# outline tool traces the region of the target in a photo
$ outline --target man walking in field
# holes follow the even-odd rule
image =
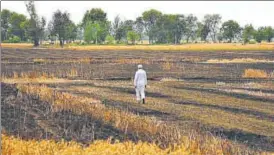
[[[145,103],[145,90],[147,83],[147,77],[146,73],[143,69],[143,66],[142,65],[138,65],[138,71],[135,73],[134,84],[136,92],[137,100],[139,103],[141,99],[142,100],[144,105]]]

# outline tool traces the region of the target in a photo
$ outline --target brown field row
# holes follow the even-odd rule
[[[65,50],[147,50],[156,51],[161,50],[170,51],[208,51],[229,50],[239,50],[243,51],[248,50],[273,50],[274,48],[274,44],[269,43],[255,44],[250,44],[244,45],[237,43],[231,44],[227,43],[227,44],[220,43],[216,43],[214,44],[196,44],[176,45],[137,45],[133,46],[127,45],[114,45],[116,46],[110,45],[105,45],[75,46],[66,45],[63,49]],[[31,48],[33,44],[20,44],[2,43],[1,45],[2,47],[15,48]],[[53,49],[61,49],[63,48],[57,47],[51,48],[50,46],[46,48]]]

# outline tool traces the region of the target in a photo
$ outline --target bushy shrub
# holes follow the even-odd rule
[[[13,36],[11,37],[7,40],[3,40],[2,43],[17,43],[21,42],[21,39],[17,36]]]
[[[249,41],[249,44],[256,44],[257,43],[256,40],[252,39]]]
[[[128,31],[127,34],[127,40],[131,42],[131,44],[136,44],[136,41],[138,41],[140,37],[135,31]]]
[[[9,38],[9,42],[12,43],[18,43],[22,40],[17,36],[12,36],[14,37]]]
[[[113,36],[109,35],[107,35],[106,38],[106,44],[114,44],[115,42],[115,40]]]

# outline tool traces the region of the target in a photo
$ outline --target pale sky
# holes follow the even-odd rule
[[[47,22],[51,19],[53,12],[59,9],[62,11],[68,11],[72,20],[76,23],[78,23],[82,20],[84,13],[88,10],[92,8],[102,8],[107,14],[108,19],[112,21],[116,15],[120,15],[121,19],[130,19],[134,20],[136,17],[141,16],[142,12],[152,8],[160,11],[167,14],[186,14],[186,15],[191,13],[198,17],[199,20],[202,20],[205,14],[219,13],[222,17],[222,22],[226,21],[231,19],[237,21],[242,26],[251,23],[254,27],[265,26],[270,26],[274,27],[274,1],[205,1],[138,1],[36,1],[35,3],[37,10],[38,14],[46,18]],[[25,5],[24,1],[1,1],[1,9],[8,9],[20,13],[24,14],[28,16]]]

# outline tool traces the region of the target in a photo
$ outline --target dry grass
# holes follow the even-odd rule
[[[18,89],[24,93],[30,94],[35,96],[39,96],[41,100],[51,103],[53,103],[53,107],[52,107],[54,111],[71,110],[77,114],[81,115],[83,114],[87,114],[98,120],[100,120],[107,124],[109,124],[125,132],[136,133],[140,135],[149,135],[158,142],[161,141],[164,145],[168,144],[172,144],[181,141],[181,134],[175,126],[171,125],[162,124],[152,119],[147,117],[143,117],[127,112],[114,109],[110,109],[106,107],[97,100],[90,98],[77,96],[67,93],[62,93],[54,90],[45,86],[23,85],[18,85]]]
[[[175,78],[169,77],[165,78],[163,78],[159,81],[166,81],[164,82],[171,81],[182,81],[180,80]]]
[[[74,142],[67,143],[62,141],[58,143],[49,140],[38,142],[34,140],[30,141],[24,141],[16,138],[3,136],[6,141],[4,142],[2,147],[6,152],[11,154],[24,152],[27,155],[39,150],[40,152],[44,149],[51,153],[55,152],[58,154],[72,153],[69,151],[81,152],[85,153],[94,151],[94,154],[110,153],[126,154],[132,151],[133,155],[139,151],[144,151],[145,154],[154,154],[156,150],[157,154],[216,154],[248,154],[253,153],[247,149],[240,149],[239,146],[235,145],[229,141],[214,137],[210,135],[201,135],[195,131],[191,132],[186,136],[180,135],[179,129],[170,124],[162,123],[152,118],[135,115],[131,113],[106,107],[97,100],[90,98],[77,96],[67,93],[62,93],[55,90],[44,85],[40,86],[30,85],[17,85],[17,86],[21,92],[40,97],[38,98],[47,102],[52,103],[52,110],[55,112],[59,112],[63,110],[69,110],[80,115],[90,115],[94,118],[102,121],[107,124],[109,124],[127,133],[135,133],[135,135],[147,135],[152,141],[152,143],[140,142],[136,144],[131,142],[127,142],[111,144],[107,141],[96,141],[88,147],[84,147]],[[160,149],[158,145],[164,146],[165,149]],[[18,149],[19,144],[24,149]],[[112,148],[108,153],[107,148]]]
[[[39,83],[43,82],[44,81],[49,81],[60,80],[60,78],[57,78],[54,73],[41,72],[31,71],[29,72],[20,72],[22,73],[13,72],[13,74],[9,77],[5,76],[7,75],[3,75],[2,74],[1,79],[9,83],[13,81],[26,81],[23,83],[31,83],[40,81]],[[70,70],[66,71],[60,70],[56,70],[59,75],[61,74],[66,76],[67,77],[77,77],[79,76],[78,72],[76,68],[70,68]]]
[[[165,71],[167,71],[171,70],[172,66],[173,68],[173,64],[167,61],[168,62],[164,62],[162,65],[162,69]]]
[[[263,70],[255,69],[245,69],[244,74],[243,73],[242,77],[247,78],[268,78],[268,77],[267,73]]]
[[[229,50],[272,50],[274,49],[274,45],[266,44],[241,45],[242,44],[188,44],[186,45],[147,45],[127,46],[86,46],[76,47],[70,46],[72,47],[67,47],[68,49],[81,50],[150,50],[155,51],[160,50],[164,50],[179,51],[177,50],[184,51],[210,51]]]
[[[132,141],[122,142],[116,141],[115,143],[111,143],[107,140],[99,140],[94,142],[88,146],[84,147],[80,144],[73,141],[69,142],[62,141],[60,142],[56,142],[52,140],[43,140],[39,141],[31,140],[28,141],[17,138],[11,136],[7,136],[2,134],[2,153],[5,155],[21,154],[28,155],[34,155],[38,154],[49,155],[85,155],[89,154],[96,155],[127,155],[131,154],[162,155],[194,155],[192,154],[199,155],[207,154],[216,155],[227,154],[231,154],[230,150],[229,152],[230,144],[225,142],[221,145],[217,145],[220,147],[214,147],[220,142],[216,139],[212,140],[209,146],[208,150],[212,150],[215,149],[214,152],[209,151],[205,152],[201,150],[202,148],[199,143],[195,140],[191,141],[188,139],[188,143],[181,144],[174,147],[169,147],[165,149],[161,149],[154,143],[140,142],[136,143],[130,142]],[[241,153],[248,154],[248,151]],[[266,154],[265,152],[261,155]]]
[[[33,46],[33,44],[27,43],[1,43],[1,47],[8,48],[32,48]]]
[[[77,77],[78,75],[77,69],[73,68],[72,67],[70,71],[67,75],[70,77]]]
[[[96,119],[113,126],[126,133],[132,133],[137,134],[140,136],[144,134],[158,144],[168,143],[172,144],[176,143],[185,148],[186,154],[236,154],[240,152],[247,155],[249,151],[244,149],[246,147],[239,149],[237,145],[234,145],[230,142],[209,136],[201,135],[197,133],[191,133],[187,136],[182,135],[179,139],[178,133],[179,131],[177,127],[158,121],[153,118],[136,115],[129,112],[106,107],[97,100],[87,97],[82,97],[70,94],[71,93],[62,93],[45,86],[23,85],[18,85],[20,91],[36,96],[37,94],[40,99],[52,103],[54,111],[58,112],[61,110],[70,110],[77,114],[84,115],[88,114]],[[265,124],[261,121],[253,120],[253,117],[247,117],[244,115],[235,116],[227,112],[219,112],[221,111],[210,108],[203,108],[200,112],[196,107],[175,105],[164,100],[160,99],[155,100],[151,98],[147,98],[149,103],[145,108],[156,108],[154,109],[169,113],[166,108],[172,108],[175,115],[197,118],[210,123],[216,123],[226,127],[237,128],[241,127],[245,131],[254,132],[246,127],[248,126],[254,129],[258,126],[265,130]],[[168,92],[163,90],[163,88],[153,86],[148,88],[156,93],[161,92],[165,92],[166,95],[173,96],[175,99],[181,97],[184,99],[191,100],[196,99],[199,103],[208,102],[204,104],[214,104],[215,99],[217,104],[223,104],[225,105],[231,102],[238,106],[244,106],[239,103],[229,99],[226,99],[227,103],[223,102],[219,102],[222,97],[216,97],[209,94],[205,96],[191,92],[187,93],[182,91],[178,91],[170,88]],[[99,97],[102,95],[116,101],[124,101],[125,98],[128,103],[131,97],[125,93],[115,93],[106,89],[95,90]],[[121,86],[121,83],[112,83],[102,83],[103,85],[110,86]],[[85,91],[92,94],[93,92],[80,88],[76,90],[80,90]],[[243,123],[237,125],[238,120],[241,120],[246,123]],[[263,134],[260,129],[255,131]],[[248,122],[254,123],[252,127],[248,123]],[[256,104],[252,104],[255,109],[258,110],[255,106]],[[269,125],[269,130],[271,129],[271,125]],[[196,113],[200,114],[195,117]],[[231,123],[231,119],[235,120]],[[182,153],[182,149],[178,153]],[[70,89],[66,88],[65,89],[70,91]],[[184,116],[180,114],[185,113]]]
[[[143,50],[160,51],[158,50],[171,51],[218,51],[223,50],[227,51],[228,50],[232,51],[243,50],[258,50],[262,51],[267,50],[272,50],[274,49],[274,45],[272,44],[250,44],[246,45],[238,44],[230,44],[217,43],[213,44],[196,44],[176,45],[137,45],[133,46],[121,45],[98,45],[78,46],[70,46],[68,45],[63,48],[55,48],[53,49],[76,50],[125,50]],[[30,44],[7,44],[5,43],[0,45],[2,45],[2,47],[15,48],[30,48],[33,46]],[[52,47],[48,47],[49,49]]]
[[[141,108],[144,107],[154,111],[159,111],[182,118],[187,118],[191,120],[195,120],[215,127],[222,127],[228,130],[233,130],[238,129],[244,132],[268,136],[273,136],[274,125],[270,120],[263,116],[263,120],[251,114],[239,112],[236,111],[253,111],[271,116],[273,115],[273,107],[271,103],[262,103],[259,101],[252,101],[244,99],[234,98],[236,97],[211,93],[204,91],[193,91],[173,88],[174,86],[178,87],[187,88],[188,83],[182,82],[154,82],[150,81],[146,92],[149,93],[160,94],[168,97],[153,97],[147,96],[147,105],[137,105]],[[136,105],[134,95],[121,91],[117,91],[117,87],[122,90],[127,89],[132,89],[131,83],[122,81],[116,82],[109,81],[107,82],[94,81],[95,87],[76,86],[68,88],[71,91],[80,92],[93,94],[101,98],[110,98],[115,101],[113,104],[121,102],[134,106]],[[235,111],[226,110],[226,108],[231,109],[235,109]],[[196,85],[200,87],[200,84]]]
[[[25,72],[21,73],[13,72],[13,73],[12,77],[8,77],[4,75],[1,76],[1,82],[10,83],[10,84],[21,83],[21,84],[28,83],[33,83],[31,84],[40,83],[69,83],[73,81],[71,80],[59,78],[57,78],[53,75],[55,74],[49,74],[42,72],[44,73],[32,72]],[[85,82],[85,80],[78,80],[78,82],[82,81]],[[72,71],[67,73],[68,75],[71,74]]]
[[[2,74],[1,79],[2,82],[11,83],[15,83],[19,82],[26,83],[33,83],[37,82],[39,83],[49,81],[55,81],[55,80],[59,81],[60,79],[55,78],[54,75],[54,74],[41,73],[33,71],[29,72],[24,72],[20,73],[14,72],[13,73],[12,77],[6,77],[6,76]]]
[[[92,62],[92,59],[90,58],[86,58],[70,59],[48,59],[38,58],[34,58],[33,61],[35,63],[88,63]]]
[[[238,59],[211,59],[206,61],[206,63],[274,63],[274,61],[268,60],[253,59],[249,58],[240,58]]]
[[[152,63],[148,60],[142,59],[133,59],[125,58],[122,58],[115,60],[115,63],[124,64],[150,64]]]

